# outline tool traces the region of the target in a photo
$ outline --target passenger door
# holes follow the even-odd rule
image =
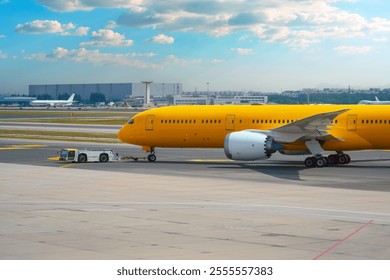
[[[145,130],[148,131],[153,131],[154,125],[154,117],[156,116],[152,115],[147,115],[146,122]]]
[[[347,130],[352,131],[356,131],[357,129],[357,115],[348,115],[347,124]]]
[[[226,118],[226,123],[225,127],[227,131],[230,131],[235,129],[235,115],[227,115]]]

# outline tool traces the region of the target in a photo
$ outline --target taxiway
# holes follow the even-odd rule
[[[111,147],[121,155],[143,156],[140,148],[129,145],[83,144],[64,142],[0,139],[0,222],[0,259],[374,259],[390,259],[390,191],[389,182],[390,153],[383,151],[350,153],[353,162],[347,166],[307,169],[302,163],[304,157],[296,156],[290,157],[278,155],[269,160],[249,163],[228,161],[224,157],[223,150],[157,149],[157,162],[135,161],[128,160],[103,164],[98,163],[80,164],[66,163],[50,160],[61,147],[92,148]]]

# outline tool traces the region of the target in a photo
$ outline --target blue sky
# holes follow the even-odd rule
[[[185,91],[206,90],[208,82],[210,90],[276,91],[317,87],[348,87],[357,88],[380,87],[390,87],[390,1],[378,0],[212,0],[6,0],[0,0],[0,94],[28,93],[28,84],[138,82],[145,80],[160,82],[181,82]]]

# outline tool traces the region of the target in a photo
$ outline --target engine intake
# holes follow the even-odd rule
[[[246,131],[241,131],[235,132],[225,135],[224,148],[227,158],[235,160],[253,161],[254,160],[266,159],[270,157],[273,153],[283,148],[283,146],[275,142],[272,137],[260,132]]]

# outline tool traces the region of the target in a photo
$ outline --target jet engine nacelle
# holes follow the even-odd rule
[[[245,160],[250,161],[264,159],[270,158],[271,154],[284,147],[279,144],[275,143],[272,138],[263,133],[258,132],[246,131],[240,131],[238,132],[234,132],[226,135],[224,142],[224,148],[226,156],[230,159],[237,160]]]

